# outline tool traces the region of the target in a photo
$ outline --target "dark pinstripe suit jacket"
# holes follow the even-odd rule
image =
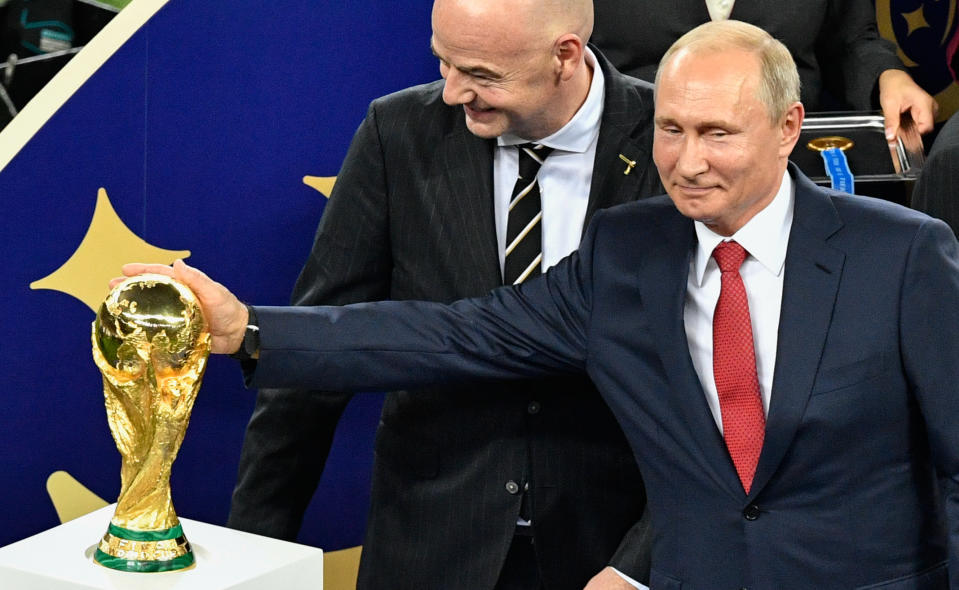
[[[910,202],[912,207],[944,220],[952,227],[953,231],[959,235],[959,116],[953,115],[941,129],[931,148],[919,178],[915,185]]]
[[[507,482],[529,483],[538,559],[548,589],[578,589],[609,562],[639,579],[647,579],[649,534],[641,517],[645,504],[644,487],[623,433],[589,381],[569,378],[561,380],[458,384],[443,391],[387,394],[376,439],[372,500],[358,583],[360,588],[489,590],[495,583],[510,542],[522,499]],[[337,304],[383,299],[447,301],[484,294],[501,283],[493,216],[492,161],[493,141],[477,138],[467,130],[462,109],[442,103],[442,80],[375,100],[355,136],[318,229],[314,247],[294,290],[295,305]],[[247,433],[229,526],[284,538],[294,538],[323,468],[337,419],[350,396],[343,394],[306,395],[285,390],[261,390]],[[599,55],[606,81],[606,94],[587,216],[599,209],[661,192],[651,158],[653,93],[649,85],[619,74]],[[628,175],[620,154],[639,163]]]

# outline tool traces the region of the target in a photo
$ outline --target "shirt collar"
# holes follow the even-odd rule
[[[707,265],[712,258],[712,252],[719,242],[726,240],[735,240],[773,275],[779,276],[783,269],[793,216],[795,195],[794,182],[786,170],[780,186],[772,202],[759,212],[734,234],[728,238],[714,232],[701,222],[694,222],[698,243],[694,259],[696,283],[701,286]]]
[[[592,67],[593,72],[590,87],[585,101],[569,122],[553,134],[536,142],[557,150],[579,153],[585,153],[598,136],[603,107],[605,90],[603,72],[590,48],[586,48],[585,58],[588,65]],[[530,141],[511,134],[505,134],[497,138],[498,146],[508,146],[526,143]]]

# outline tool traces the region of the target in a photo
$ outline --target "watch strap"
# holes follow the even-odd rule
[[[258,352],[260,343],[258,322],[254,308],[248,304],[245,304],[248,314],[248,319],[243,338],[239,349],[228,356],[241,361],[246,361],[253,360]]]

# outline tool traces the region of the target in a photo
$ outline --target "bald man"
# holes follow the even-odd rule
[[[433,8],[431,45],[444,79],[375,100],[352,142],[291,301],[297,305],[334,305],[385,299],[451,302],[538,274],[577,248],[587,219],[598,209],[656,194],[662,190],[651,162],[652,93],[651,86],[620,74],[587,42],[592,30],[592,2],[583,0],[437,0]],[[621,428],[586,377],[556,380],[457,383],[425,392],[387,394],[376,439],[371,502],[358,588],[486,590],[517,588],[573,589],[630,587],[619,573],[636,580],[647,580],[650,538],[643,521],[645,490]],[[247,431],[229,523],[234,528],[294,540],[326,461],[335,426],[351,394],[325,392],[308,396],[292,390],[261,390]],[[521,160],[541,162],[514,195]],[[511,202],[533,203],[529,219],[513,215]]]

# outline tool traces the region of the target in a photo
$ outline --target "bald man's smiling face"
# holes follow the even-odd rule
[[[488,9],[487,3],[470,3],[445,0],[436,0],[433,12],[432,50],[440,61],[440,73],[446,81],[442,100],[451,106],[462,105],[469,130],[479,137],[492,138],[508,133],[530,140],[540,139],[553,133],[565,124],[558,97],[560,81],[550,42],[542,35],[522,26],[522,19]]]

